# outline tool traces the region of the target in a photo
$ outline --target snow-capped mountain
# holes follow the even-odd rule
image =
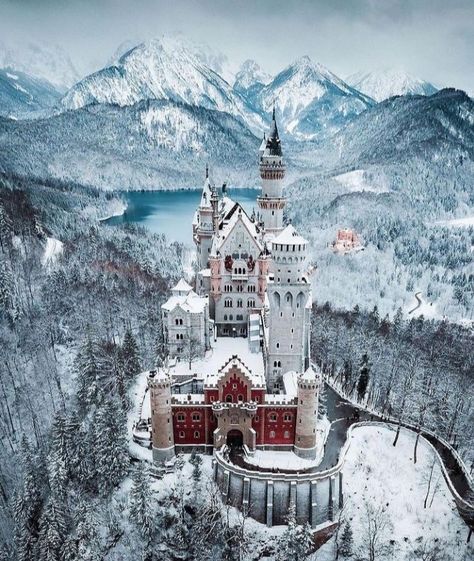
[[[8,45],[0,41],[0,68],[10,67],[29,75],[47,81],[60,91],[64,92],[75,83],[79,80],[79,74],[69,57],[62,48],[56,45],[40,44],[31,42],[12,45]]]
[[[149,99],[161,99],[175,101],[228,113],[240,119],[253,130],[261,130],[263,123],[261,117],[250,108],[242,97],[238,95],[224,79],[208,66],[203,63],[187,46],[185,42],[175,38],[166,37],[158,40],[152,40],[141,44],[124,54],[115,65],[103,69],[83,79],[70,90],[62,99],[61,104],[64,109],[75,109],[96,103],[116,104],[121,106],[132,105],[139,101]]]
[[[225,113],[165,100],[146,100],[127,107],[102,104],[88,106],[74,111],[69,111],[44,119],[19,123],[0,118],[0,169],[20,175],[29,175],[44,179],[55,178],[108,189],[149,189],[197,186],[202,183],[206,162],[212,162],[215,177],[224,177],[235,185],[256,184],[258,179],[254,158],[260,142],[239,120]]]
[[[323,132],[328,133],[334,132],[351,118],[373,105],[373,100],[351,87],[321,64],[313,63],[308,56],[304,56],[283,70],[267,85],[261,90],[259,102],[262,112],[269,112],[274,102],[278,118],[284,131],[297,137],[309,138],[314,137]]]
[[[261,69],[261,68],[256,61],[249,59],[244,61],[241,66],[235,77],[234,85],[233,86],[236,91],[248,97],[254,97],[259,94],[263,87],[271,81],[272,77]]]
[[[29,75],[11,68],[0,69],[0,115],[16,119],[29,118],[36,116],[45,110],[50,108],[58,101],[61,96],[60,92],[55,89],[53,85],[48,82]]]
[[[370,72],[360,72],[350,75],[346,80],[351,86],[379,102],[395,95],[430,95],[439,90],[433,84],[415,77],[408,73],[400,69],[392,68],[387,68]]]

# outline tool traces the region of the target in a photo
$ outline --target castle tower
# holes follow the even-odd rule
[[[283,210],[286,204],[286,200],[283,196],[283,181],[285,173],[285,167],[282,156],[281,143],[279,136],[275,118],[275,109],[273,109],[272,124],[268,138],[266,139],[265,148],[261,147],[259,151],[260,157],[260,174],[262,181],[262,188],[261,195],[257,198],[257,202],[261,211],[265,232],[271,234],[278,234],[283,228]]]
[[[158,371],[151,371],[148,377],[148,386],[150,393],[151,412],[152,422],[152,450],[154,462],[162,462],[171,459],[175,454],[174,445],[173,422],[171,404],[171,381],[169,377],[162,369]]]
[[[200,205],[197,210],[195,222],[193,225],[193,235],[194,241],[197,247],[197,254],[199,269],[206,269],[208,266],[208,260],[212,244],[213,228],[213,190],[210,181],[208,168],[206,165],[206,176],[201,197]]]
[[[294,448],[295,454],[303,458],[315,459],[316,454],[316,430],[320,380],[310,366],[298,379],[298,396],[297,419]]]
[[[267,363],[267,373],[270,389],[273,390],[278,387],[282,374],[289,371],[302,372],[309,366],[310,338],[310,319],[312,301],[311,292],[311,285],[307,277],[305,266],[308,242],[296,232],[293,226],[289,225],[277,236],[272,241],[273,279],[267,283],[268,306],[267,316],[269,329]]]

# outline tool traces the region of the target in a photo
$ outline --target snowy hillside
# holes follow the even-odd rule
[[[259,102],[262,111],[269,113],[274,102],[278,118],[284,131],[297,137],[310,138],[322,133],[334,132],[350,119],[373,105],[373,101],[351,87],[323,66],[317,63],[313,63],[309,57],[304,56],[283,70],[261,91]]]
[[[63,49],[56,45],[33,43],[6,44],[0,40],[0,68],[11,67],[23,72],[29,75],[49,82],[57,89],[62,92],[66,91],[70,87],[79,79],[79,74],[68,55]]]
[[[61,95],[52,84],[48,82],[10,68],[0,69],[0,115],[14,119],[29,118],[35,116],[40,112],[51,107],[57,102]]]
[[[161,39],[143,43],[124,54],[115,65],[103,69],[85,78],[73,87],[62,99],[61,106],[65,109],[75,109],[96,103],[107,103],[121,106],[132,105],[139,101],[149,99],[168,100],[225,112],[238,118],[255,131],[261,131],[263,124],[261,117],[249,108],[243,98],[234,92],[226,81],[198,58],[194,52],[188,48],[187,43],[175,38],[166,37]]]
[[[48,178],[59,178],[108,189],[131,189],[180,188],[201,184],[206,162],[212,162],[216,177],[224,177],[234,184],[243,185],[257,182],[257,169],[254,162],[259,142],[242,123],[227,114],[168,101],[144,101],[129,107],[95,105],[57,115],[48,119],[21,123],[0,119],[0,168],[17,174]]]
[[[417,78],[402,70],[393,68],[387,68],[376,71],[368,72],[358,72],[347,77],[346,82],[356,89],[379,102],[396,95],[430,95],[439,90],[434,85],[421,79]]]

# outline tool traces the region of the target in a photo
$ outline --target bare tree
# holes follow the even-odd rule
[[[200,341],[194,337],[189,333],[186,336],[184,351],[184,356],[185,356],[189,366],[189,370],[191,370],[193,361],[202,356],[203,347]]]
[[[380,561],[390,552],[390,545],[388,541],[388,534],[391,528],[391,524],[388,516],[383,506],[376,506],[366,501],[365,504],[365,512],[362,541],[362,549],[361,554],[369,561]]]

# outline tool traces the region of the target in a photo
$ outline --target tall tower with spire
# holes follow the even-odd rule
[[[271,128],[265,144],[265,148],[260,150],[260,174],[262,182],[262,190],[260,195],[257,200],[261,212],[266,233],[273,235],[278,234],[283,228],[283,210],[286,204],[286,200],[283,196],[283,181],[285,174],[285,166],[282,155],[281,143],[278,132],[275,116],[275,108],[273,108]]]
[[[215,203],[214,199],[216,190],[212,187],[209,176],[209,169],[206,165],[206,175],[201,197],[201,201],[196,213],[195,220],[193,224],[193,235],[194,241],[197,247],[197,252],[198,264],[200,269],[206,269],[208,265],[209,256],[212,244],[212,238],[214,231],[214,223]]]

